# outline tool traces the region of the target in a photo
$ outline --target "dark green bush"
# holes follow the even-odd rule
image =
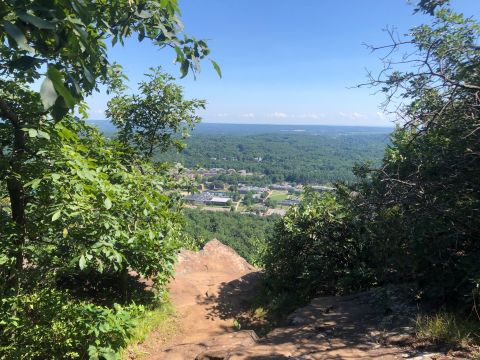
[[[338,195],[328,194],[321,195],[313,192],[307,192],[300,206],[292,208],[282,220],[276,225],[274,234],[268,239],[268,248],[264,256],[265,274],[272,289],[278,293],[291,293],[306,299],[319,294],[331,294],[344,293],[361,289],[374,283],[375,277],[369,263],[369,255],[365,234],[366,229],[361,218],[353,212],[345,202],[339,200]]]

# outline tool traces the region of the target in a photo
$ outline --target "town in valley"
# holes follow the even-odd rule
[[[250,184],[247,179],[255,177],[261,177],[261,175],[242,170],[215,168],[206,169],[199,168],[197,169],[185,169],[186,176],[195,182],[194,190],[184,193],[185,206],[189,208],[196,208],[201,210],[225,212],[229,211],[262,216],[278,215],[283,216],[289,207],[300,204],[301,196],[307,185],[286,182],[259,186]],[[334,187],[327,185],[308,185],[313,191],[322,192],[334,191]],[[233,182],[219,180],[219,178],[228,179],[228,175],[243,178],[245,182]]]

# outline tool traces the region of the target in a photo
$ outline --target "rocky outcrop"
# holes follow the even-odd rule
[[[180,275],[189,274],[197,272],[217,272],[237,274],[238,273],[244,274],[255,270],[245,259],[240,256],[231,248],[214,239],[205,244],[202,250],[195,252],[187,250],[182,250],[178,256],[178,262],[176,268],[177,277]]]
[[[297,310],[289,316],[286,326],[274,329],[260,340],[252,330],[239,329],[239,320],[245,313],[259,288],[259,273],[233,250],[216,240],[211,240],[200,252],[184,251],[180,254],[175,278],[170,285],[171,299],[178,312],[179,332],[166,344],[147,340],[143,349],[147,359],[181,360],[186,359],[209,360],[228,360],[320,359],[446,359],[441,354],[414,352],[409,345],[412,339],[412,319],[416,310],[403,301],[399,301],[395,290],[389,289],[374,290],[349,296],[322,297],[315,299],[308,305]],[[384,299],[394,300],[389,302]]]

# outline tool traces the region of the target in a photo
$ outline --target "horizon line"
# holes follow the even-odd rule
[[[256,125],[279,126],[319,126],[336,127],[334,126],[341,127],[357,127],[380,128],[395,128],[394,124],[390,125],[384,124],[375,125],[369,124],[370,125],[362,124],[322,124],[300,123],[284,123],[280,124],[276,123],[247,122],[222,122],[210,121],[202,121],[198,124],[205,124],[228,125]],[[107,119],[87,119],[87,121],[106,121],[111,122]]]

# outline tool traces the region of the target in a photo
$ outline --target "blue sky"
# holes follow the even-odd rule
[[[379,106],[383,99],[382,95],[375,95],[372,89],[357,89],[352,87],[366,80],[366,69],[378,72],[381,66],[377,54],[371,54],[362,43],[378,45],[388,44],[388,36],[382,29],[394,25],[401,34],[407,33],[409,28],[430,20],[427,16],[413,13],[413,7],[405,0],[238,0],[179,0],[186,33],[209,40],[211,55],[221,66],[224,78],[219,79],[209,63],[205,62],[196,80],[191,76],[177,81],[184,87],[186,98],[207,99],[207,110],[200,112],[205,122],[293,124],[370,125],[387,125],[390,120],[381,113]],[[110,52],[110,58],[122,64],[130,81],[129,85],[132,92],[149,67],[160,65],[175,77],[179,75],[179,69],[171,63],[175,54],[168,49],[160,50],[150,43],[138,43],[133,39],[126,42],[125,47],[115,46]],[[91,119],[103,119],[108,96],[99,92],[88,99]],[[480,7],[477,0],[453,0],[453,8],[470,16],[479,17]]]

